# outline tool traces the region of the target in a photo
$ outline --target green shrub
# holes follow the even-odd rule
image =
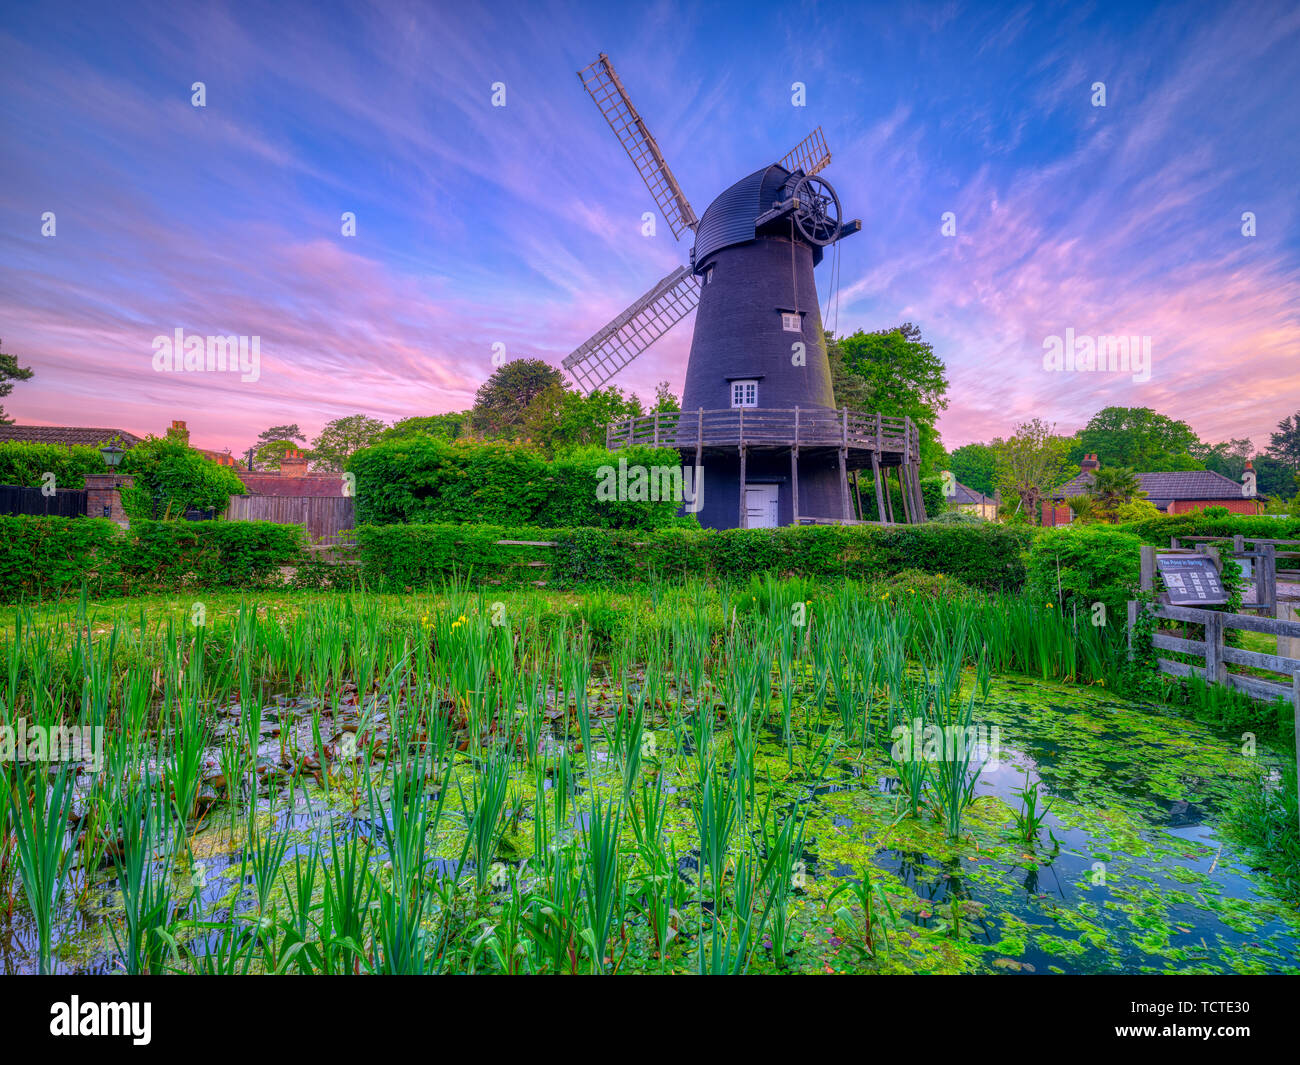
[[[923,502],[927,517],[933,518],[948,511],[949,501],[944,490],[944,482],[942,477],[924,477],[920,483]]]
[[[985,523],[987,519],[979,514],[973,512],[952,510],[940,513],[931,517],[931,521],[943,524],[962,524],[977,525]]]
[[[295,566],[305,558],[302,527],[261,522],[135,522],[124,532],[113,522],[95,518],[0,517],[0,601],[10,602],[25,598],[49,598],[77,593],[84,584],[90,594],[101,597],[217,587],[258,587],[279,583],[281,566]]]
[[[18,486],[37,487],[42,485],[44,473],[54,473],[56,487],[75,490],[84,489],[86,474],[107,473],[107,467],[98,449],[88,445],[69,446],[23,441],[0,441],[0,484]]]
[[[675,523],[680,503],[671,499],[604,499],[597,493],[602,484],[617,483],[619,465],[681,468],[679,453],[669,449],[631,448],[613,452],[597,447],[576,448],[550,461],[526,446],[505,442],[443,441],[421,434],[383,440],[352,455],[346,467],[357,476],[356,503],[359,524],[485,524],[549,527],[655,528]]]
[[[232,469],[212,461],[177,437],[149,437],[127,451],[122,460],[121,472],[133,476],[134,484],[121,490],[123,509],[131,521],[179,519],[189,509],[224,511],[231,495],[244,494],[244,486]]]
[[[928,601],[941,600],[964,600],[975,594],[969,586],[945,574],[928,573],[912,569],[907,569],[875,582],[872,588],[873,594],[882,596],[886,593],[896,602],[905,601],[918,596]]]
[[[1035,538],[1027,558],[1027,587],[1031,596],[1067,609],[1074,607],[1081,613],[1090,609],[1093,603],[1102,601],[1111,617],[1122,618],[1126,615],[1126,602],[1135,596],[1140,582],[1140,539],[1135,535],[1111,527],[1094,526],[1047,529]]]

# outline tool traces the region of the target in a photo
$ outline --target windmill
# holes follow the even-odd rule
[[[609,447],[642,444],[675,447],[704,471],[701,524],[718,527],[783,525],[807,520],[852,521],[849,472],[861,507],[856,471],[873,469],[878,514],[894,519],[888,491],[882,492],[882,476],[898,468],[905,520],[925,520],[917,473],[920,453],[911,421],[836,410],[813,272],[826,248],[861,229],[860,219],[844,223],[838,194],[819,173],[832,161],[820,126],[781,159],[747,175],[722,192],[698,217],[604,52],[578,75],[636,168],[677,241],[689,231],[695,237],[689,261],[665,277],[563,360],[563,366],[584,393],[600,389],[693,310],[696,315],[680,414],[652,415],[608,427]]]

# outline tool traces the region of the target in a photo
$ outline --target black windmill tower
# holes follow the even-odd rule
[[[778,162],[760,168],[724,190],[698,218],[604,53],[579,76],[636,167],[677,240],[688,230],[695,234],[690,262],[668,275],[562,362],[584,392],[598,390],[693,309],[697,312],[680,413],[652,415],[609,426],[608,447],[648,444],[678,448],[685,462],[703,468],[702,525],[718,528],[771,526],[810,521],[851,521],[862,512],[858,470],[872,470],[877,513],[894,521],[887,474],[896,469],[903,499],[902,520],[925,520],[918,478],[919,450],[915,427],[907,420],[836,410],[814,275],[827,247],[861,229],[861,221],[842,222],[839,197],[820,173],[831,161],[820,127]]]

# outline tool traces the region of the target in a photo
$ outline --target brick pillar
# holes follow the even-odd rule
[[[87,516],[94,518],[107,518],[125,528],[130,525],[122,506],[120,488],[133,486],[133,476],[115,473],[87,475],[85,479],[87,494]]]

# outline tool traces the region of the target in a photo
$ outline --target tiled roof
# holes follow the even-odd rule
[[[1173,501],[1192,501],[1242,498],[1241,484],[1211,470],[1137,473],[1141,489],[1153,503]],[[1085,493],[1092,480],[1092,474],[1081,472],[1052,493],[1053,498],[1062,499]]]
[[[992,505],[995,501],[990,497],[986,496],[958,482],[955,483],[956,492],[948,502],[959,505]]]
[[[141,437],[119,429],[83,427],[15,425],[0,425],[0,441],[21,441],[65,445],[85,445],[98,446],[116,438],[127,448],[141,442]]]

